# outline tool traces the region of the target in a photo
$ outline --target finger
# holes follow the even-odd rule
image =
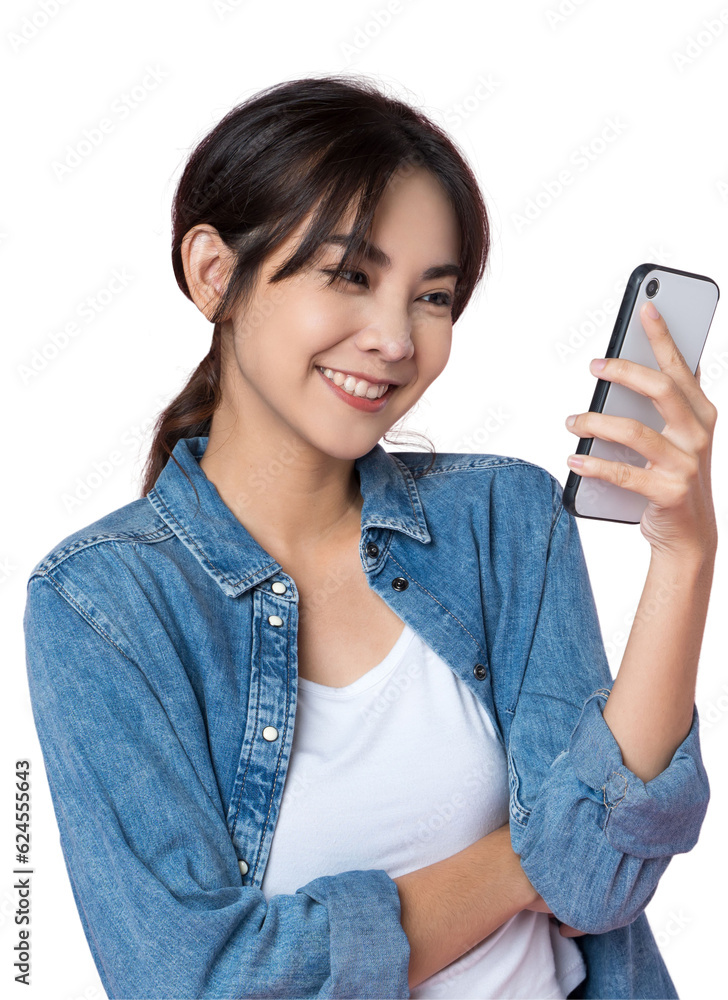
[[[640,316],[643,327],[649,339],[655,358],[663,371],[667,371],[678,378],[694,378],[693,374],[674,341],[664,318],[655,307],[654,303],[648,301],[640,308]]]
[[[590,479],[594,478],[640,494],[661,507],[670,507],[682,503],[692,483],[697,475],[698,463],[696,459],[692,459],[693,466],[688,465],[688,472],[676,472],[670,468],[658,471],[633,465],[628,461],[603,459],[590,455],[570,455],[566,461],[577,475]],[[615,454],[621,455],[618,449]]]
[[[581,438],[596,438],[625,445],[618,457],[626,461],[635,462],[634,453],[648,460],[651,465],[676,470],[689,469],[692,459],[667,437],[635,419],[591,411],[567,418],[567,429]]]
[[[647,302],[641,307],[640,314],[643,327],[647,335],[656,360],[662,371],[672,376],[693,406],[701,413],[701,400],[706,398],[700,387],[699,365],[694,375],[675,343],[664,318],[657,310],[653,303]],[[650,308],[657,314],[656,318],[650,315]]]
[[[698,418],[686,394],[679,383],[668,373],[656,370],[624,358],[593,359],[590,365],[591,372],[602,380],[620,384],[650,399],[667,424],[682,430],[684,434],[689,433],[699,424]],[[596,360],[604,363],[602,368],[595,366]]]
[[[665,498],[655,492],[664,492],[664,484],[655,479],[656,474],[652,469],[648,470],[631,464],[625,461],[610,461],[590,455],[572,455],[567,458],[567,462],[577,475],[601,480],[640,494],[656,502],[661,502]]]

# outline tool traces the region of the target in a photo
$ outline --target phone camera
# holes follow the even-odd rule
[[[652,279],[647,283],[645,291],[648,298],[653,298],[656,294],[659,288],[659,281],[656,279]]]

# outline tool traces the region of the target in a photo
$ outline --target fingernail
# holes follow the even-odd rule
[[[607,359],[602,358],[600,359],[592,359],[590,366],[592,370],[600,371],[604,369]]]
[[[576,420],[576,415],[571,415],[566,418],[566,425],[567,427],[571,427],[575,424]]]
[[[655,319],[659,318],[659,314],[660,315],[653,302],[649,301],[646,306],[645,311],[650,318]]]

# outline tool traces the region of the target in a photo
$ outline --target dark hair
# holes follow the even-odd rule
[[[214,328],[210,350],[191,375],[181,392],[159,415],[143,476],[142,496],[152,488],[179,439],[209,434],[213,414],[221,400],[221,323],[231,308],[249,300],[264,261],[296,230],[308,213],[317,208],[310,225],[294,253],[269,280],[279,282],[305,267],[348,209],[357,207],[351,235],[340,264],[343,269],[355,257],[370,228],[377,205],[393,173],[405,177],[419,166],[428,169],[439,181],[450,200],[461,230],[460,265],[465,274],[456,287],[452,309],[453,322],[459,317],[484,272],[491,244],[488,215],[474,174],[448,134],[417,109],[387,95],[371,80],[344,75],[322,75],[282,82],[261,91],[231,110],[192,150],[176,189],[172,211],[172,262],[178,286],[191,299],[182,264],[181,247],[185,234],[197,224],[211,224],[234,253],[234,262],[226,288],[213,318]]]

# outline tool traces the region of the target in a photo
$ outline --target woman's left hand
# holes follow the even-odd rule
[[[641,308],[641,320],[661,371],[621,358],[607,358],[601,371],[592,361],[590,370],[600,378],[621,384],[650,398],[665,422],[661,433],[634,419],[589,411],[576,416],[569,430],[581,438],[595,437],[624,444],[647,459],[645,468],[585,455],[575,457],[583,460],[583,465],[569,464],[578,475],[603,480],[641,494],[650,500],[640,520],[641,533],[649,542],[654,553],[683,556],[687,554],[703,556],[713,554],[717,545],[717,528],[712,498],[710,469],[713,435],[717,417],[717,409],[703,392],[699,385],[700,369],[693,375],[671,336],[664,320],[650,302]]]

